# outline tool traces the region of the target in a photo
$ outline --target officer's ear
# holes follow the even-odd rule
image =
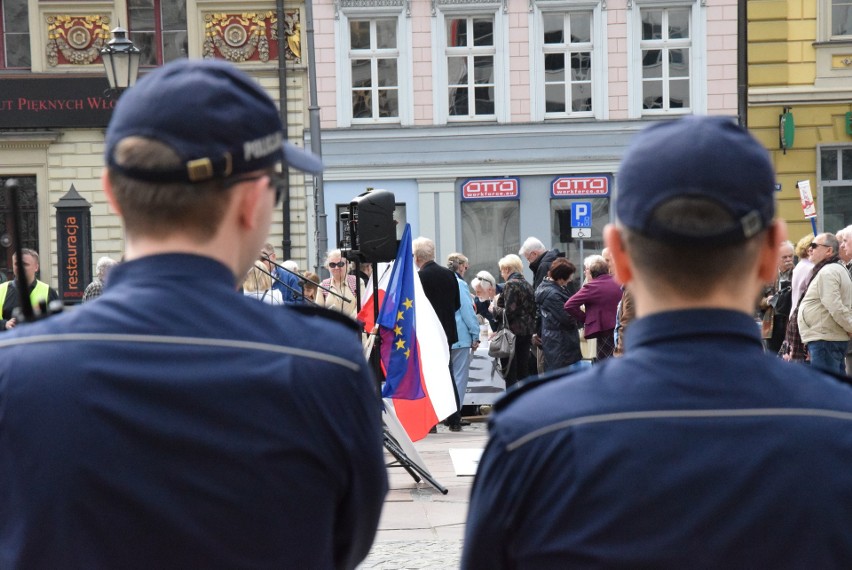
[[[237,220],[241,227],[246,230],[253,230],[264,224],[265,217],[271,208],[270,204],[272,195],[269,188],[269,181],[267,177],[261,177],[256,180],[248,180],[235,185],[232,191],[232,200],[235,204]],[[235,190],[239,186],[239,191]]]
[[[107,170],[105,167],[102,171],[101,180],[102,188],[107,199],[109,205],[113,212],[120,216],[122,215],[121,209],[118,204],[115,198]]]
[[[619,284],[626,285],[633,279],[633,273],[632,264],[625,249],[623,239],[619,229],[613,224],[607,224],[604,228],[603,234],[605,246],[609,249],[613,266],[610,271],[615,279]]]

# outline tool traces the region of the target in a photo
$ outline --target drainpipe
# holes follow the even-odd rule
[[[285,25],[284,0],[276,0],[278,49],[278,71],[280,114],[284,133],[288,133],[288,109],[286,61],[286,46]],[[283,166],[283,180],[284,188],[282,210],[282,261],[292,258],[291,222],[290,224],[291,213],[290,202],[291,197],[289,175],[289,169],[285,162]]]
[[[314,40],[314,25],[312,5],[312,0],[305,0],[305,6],[307,47],[310,104],[308,105],[310,125],[311,151],[321,157],[321,145],[319,111],[317,100],[317,85]],[[315,202],[317,241],[316,260],[315,268],[321,277],[327,276],[327,271],[323,270],[323,259],[328,248],[324,194],[323,173],[318,173],[315,177]]]
[[[738,0],[738,16],[737,69],[737,89],[738,111],[738,122],[741,127],[747,128],[748,124],[748,34],[747,7],[747,0]]]

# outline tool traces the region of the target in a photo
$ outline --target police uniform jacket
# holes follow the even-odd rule
[[[462,568],[578,568],[852,568],[852,480],[848,468],[852,459],[852,388],[834,377],[764,354],[758,329],[748,314],[708,309],[655,314],[632,322],[624,358],[610,359],[584,372],[516,391],[499,402],[490,424],[491,437],[479,466],[470,501]]]
[[[110,285],[98,301],[30,325],[22,325],[0,338],[0,568],[30,569],[63,568],[353,568],[370,550],[387,486],[381,439],[380,407],[356,331],[308,312],[318,309],[273,308],[238,293],[231,270],[210,258],[168,253],[116,265],[110,275]]]

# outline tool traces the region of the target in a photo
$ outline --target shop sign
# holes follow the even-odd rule
[[[519,179],[515,178],[491,178],[487,179],[471,179],[466,181],[462,186],[462,199],[466,200],[515,199],[519,199]]]
[[[105,127],[108,123],[113,109],[117,101],[105,96],[105,91],[108,87],[106,77],[65,77],[53,75],[49,76],[4,78],[0,80],[0,128],[48,128]]]
[[[585,176],[563,176],[555,179],[552,183],[552,198],[597,197],[604,197],[609,195],[610,181],[610,175],[587,175]]]

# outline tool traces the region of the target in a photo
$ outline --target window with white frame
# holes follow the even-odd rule
[[[837,100],[848,100],[849,86],[852,79],[852,0],[817,0],[817,41],[813,44],[816,54],[816,72],[815,87],[844,88],[844,92],[837,93]]]
[[[494,17],[489,15],[480,16],[450,16],[445,19],[446,29],[446,59],[447,79],[448,113],[450,117],[489,119],[495,119],[495,66]]]
[[[402,0],[385,0],[375,6],[364,0],[341,0],[335,28],[337,91],[337,120],[340,127],[368,124],[392,124],[411,125],[413,120],[413,95],[411,91],[411,57],[410,18],[405,15],[407,4]]]
[[[675,110],[689,110],[693,106],[691,98],[692,68],[692,49],[691,6],[661,7],[646,7],[640,6],[641,34],[639,45],[641,62],[641,98],[643,113],[668,112]]]
[[[29,69],[31,65],[31,56],[28,11],[28,0],[0,0],[0,69]]]
[[[819,175],[820,179],[818,201],[820,210],[819,215],[824,231],[833,232],[852,224],[852,145],[841,147],[819,147],[820,170]]]
[[[592,37],[592,27],[593,13],[590,9],[566,12],[542,12],[542,44],[545,117],[588,116],[593,113],[593,61],[597,56],[594,52]]]
[[[852,0],[831,0],[830,15],[830,27],[832,39],[852,39]]]
[[[357,19],[349,19],[349,25],[351,85],[352,122],[399,122],[399,61],[397,18]]]
[[[506,123],[510,120],[508,84],[508,21],[506,0],[502,3],[494,0],[433,0],[434,16],[432,20],[433,103],[435,124],[469,121]]]

